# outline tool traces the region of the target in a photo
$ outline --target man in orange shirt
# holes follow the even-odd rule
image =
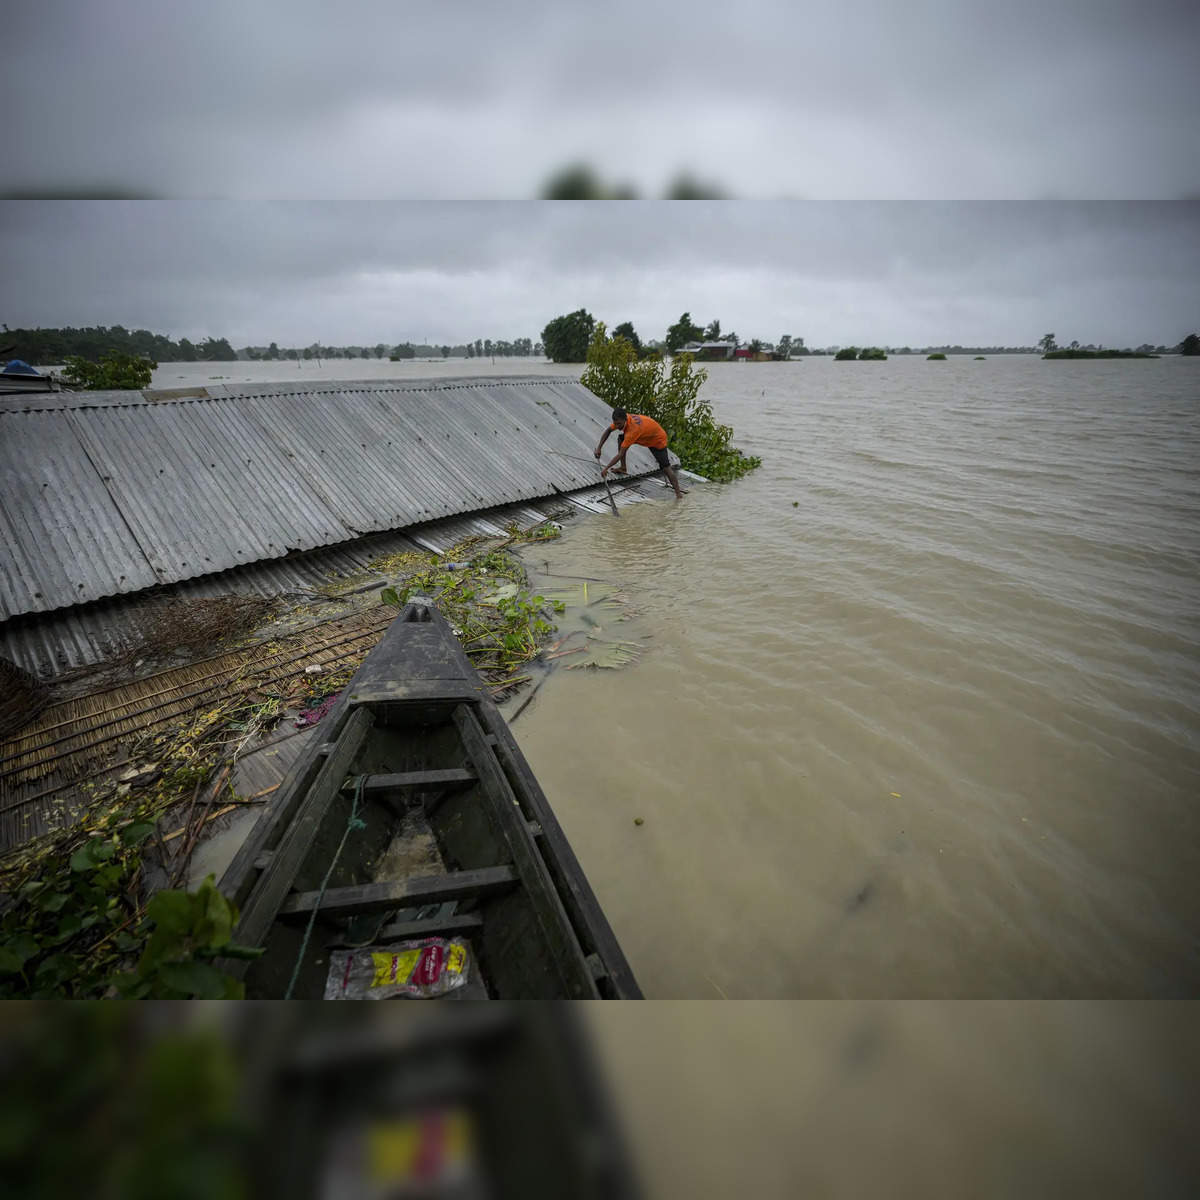
[[[622,435],[619,453],[601,470],[602,478],[619,462],[619,473],[626,473],[625,457],[630,447],[634,445],[644,445],[650,450],[672,486],[678,499],[682,499],[684,493],[680,488],[676,474],[670,463],[667,451],[668,437],[662,426],[646,415],[630,415],[623,409],[617,408],[612,411],[612,424],[605,430],[594,453],[597,460],[601,458],[604,443],[612,432],[619,431]]]

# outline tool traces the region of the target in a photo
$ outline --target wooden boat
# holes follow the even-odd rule
[[[228,960],[224,969],[245,979],[248,998],[337,998],[368,994],[373,985],[337,990],[333,957],[358,972],[363,954],[379,965],[394,947],[390,982],[398,982],[397,961],[424,941],[459,966],[467,962],[448,997],[509,999],[641,998],[631,970],[542,791],[497,708],[442,615],[432,606],[409,604],[397,617],[323,720],[319,739],[298,760],[220,882],[221,891],[241,910],[233,941],[265,950],[258,960]]]
[[[240,1006],[253,1019],[246,1034],[265,1033],[246,1044],[247,1063],[263,1083],[253,1107],[265,1135],[250,1192],[307,1200],[333,1196],[561,1197],[565,1200],[640,1200],[642,1193],[626,1143],[624,1131],[579,1010],[563,1004],[498,1004],[461,1007],[375,1006]]]

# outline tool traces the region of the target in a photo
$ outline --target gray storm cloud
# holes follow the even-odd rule
[[[98,5],[80,0],[17,0],[9,18],[1,93],[12,122],[5,151],[8,194],[151,194],[165,196],[530,197],[568,161],[588,161],[604,179],[653,197],[684,169],[742,198],[789,195],[823,198],[1171,198],[1200,192],[1200,135],[1192,118],[1200,93],[1193,59],[1200,21],[1193,7],[1173,2],[920,0],[903,6],[872,0],[811,10],[772,0],[749,0],[733,9],[614,2],[596,7],[468,2],[421,10],[379,2],[333,6],[304,2]]]
[[[1197,324],[1200,302],[1200,202],[982,203],[834,202],[483,202],[0,201],[0,249],[6,265],[0,316],[10,327],[119,324],[189,337],[226,336],[235,344],[363,343],[537,336],[551,317],[583,306],[610,325],[631,319],[645,337],[661,337],[684,310],[750,337],[804,336],[810,344],[1031,344],[1045,332],[1111,345],[1174,344]]]

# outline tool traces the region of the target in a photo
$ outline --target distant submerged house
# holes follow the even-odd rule
[[[693,354],[698,360],[709,361],[727,360],[734,357],[736,349],[736,343],[729,341],[719,341],[699,342],[691,341],[680,348],[679,353]]]

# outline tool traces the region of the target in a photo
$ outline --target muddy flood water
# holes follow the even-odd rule
[[[614,627],[646,639],[647,654],[623,670],[557,670],[515,725],[519,741],[548,793],[648,996],[681,998],[1148,997],[1196,995],[1200,979],[1200,363],[1185,359],[1092,363],[1003,357],[978,360],[723,365],[712,367],[704,394],[764,467],[731,486],[697,486],[688,497],[568,522],[563,539],[527,551],[531,570],[604,579],[619,585],[634,616]]]
[[[699,485],[683,500],[630,506],[619,519],[580,514],[559,541],[531,546],[525,560],[542,588],[572,588],[583,575],[618,589],[624,603],[600,607],[601,635],[645,645],[639,660],[618,670],[569,670],[566,656],[513,726],[650,998],[1135,998],[1197,995],[1200,982],[1200,359],[1052,362],[1018,355],[931,363],[915,355],[877,363],[711,364],[703,395],[764,466],[731,486]],[[261,379],[579,373],[580,369],[516,359],[506,361],[163,364],[155,386]]]

